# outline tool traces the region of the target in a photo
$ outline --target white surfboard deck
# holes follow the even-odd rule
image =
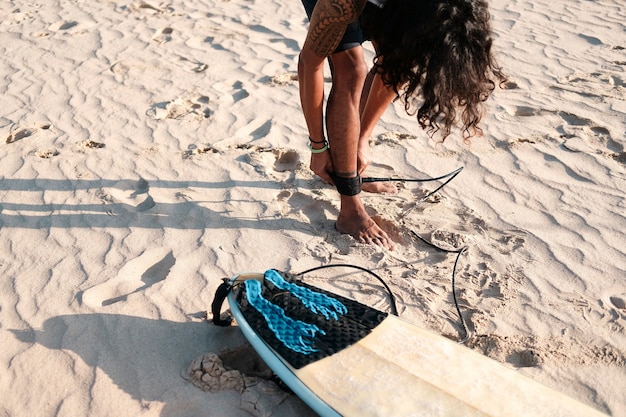
[[[597,417],[606,415],[462,345],[392,315],[387,316],[370,334],[351,346],[296,370],[262,339],[246,320],[231,292],[228,298],[231,311],[246,338],[265,362],[288,387],[321,416],[388,417],[446,416],[533,417]],[[263,280],[263,274],[249,273],[236,275],[231,282],[249,279]]]

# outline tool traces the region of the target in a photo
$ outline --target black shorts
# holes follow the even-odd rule
[[[364,42],[371,39],[368,32],[362,28],[362,27],[358,19],[348,26],[344,35],[334,53],[336,53],[351,49],[360,45]],[[310,20],[313,10],[318,0],[301,0],[303,4],[309,19]]]

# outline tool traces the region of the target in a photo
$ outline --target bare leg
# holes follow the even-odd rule
[[[336,175],[349,178],[354,177],[357,173],[357,156],[361,127],[359,111],[360,100],[367,71],[363,56],[363,51],[361,47],[357,47],[331,56],[333,68],[333,84],[327,106],[327,130],[331,146],[331,154]],[[374,244],[393,250],[393,243],[386,234],[373,220],[367,213],[359,195],[353,196],[340,195],[341,206],[336,225],[337,230],[343,233],[349,234],[363,243]]]
[[[360,112],[361,128],[357,151],[359,172],[362,173],[371,161],[369,141],[374,128],[382,115],[396,95],[392,88],[385,86],[380,75],[376,73],[374,66],[367,75],[361,97],[360,104]],[[363,191],[375,193],[388,193],[392,194],[397,192],[397,188],[392,183],[378,182],[373,183],[363,183]]]
[[[375,67],[372,67],[369,71],[366,77],[361,95],[359,107],[359,112],[361,118],[363,114],[365,109],[365,108],[370,92],[375,73]]]

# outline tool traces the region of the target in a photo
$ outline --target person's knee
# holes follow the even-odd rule
[[[337,88],[346,88],[351,90],[362,88],[367,75],[368,69],[363,56],[363,52],[361,47],[357,47],[331,55],[331,59],[333,70],[333,86]]]

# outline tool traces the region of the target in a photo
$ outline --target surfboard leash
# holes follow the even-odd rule
[[[471,335],[460,307],[456,293],[456,273],[459,260],[461,256],[468,249],[467,245],[458,249],[449,249],[443,248],[425,239],[409,228],[409,230],[414,237],[426,244],[440,251],[457,254],[453,267],[451,284],[453,299],[455,306],[464,335],[464,337],[457,342],[462,344],[467,342]],[[451,181],[462,171],[463,166],[451,172],[438,177],[423,179],[399,178],[384,178],[370,177],[362,178],[362,182],[428,182],[446,179],[447,180],[419,200],[416,205],[424,201],[441,189]],[[395,297],[391,289],[384,279],[374,272],[367,268],[351,264],[328,264],[311,268],[294,275],[301,277],[307,274],[318,270],[336,267],[344,267],[353,268],[369,274],[378,280],[384,287],[387,292],[389,299],[390,308],[393,315],[399,316],[397,307]],[[211,306],[214,324],[220,326],[228,326],[232,323],[232,318],[221,319],[220,314],[221,306],[233,287],[229,279],[225,278],[224,281],[218,288]]]
[[[470,339],[471,335],[460,307],[456,293],[456,274],[458,265],[461,255],[468,250],[467,246],[456,249],[445,249],[427,240],[416,233],[412,229],[407,228],[413,236],[424,243],[440,251],[447,253],[455,253],[456,255],[452,273],[451,288],[454,304],[464,336],[457,343],[464,344]],[[414,178],[374,177],[367,177],[361,178],[361,182],[419,182],[419,183],[436,181],[446,179],[443,183],[416,202],[416,206],[427,199],[440,190],[457,176],[463,170],[462,166],[453,171],[437,177],[418,179]],[[394,294],[384,279],[369,269],[355,265],[349,264],[332,264],[330,265],[324,265],[312,268],[295,275],[301,276],[317,270],[334,267],[347,267],[357,269],[367,273],[376,278],[385,288],[388,294],[390,307],[392,314],[399,316]],[[408,212],[407,210],[402,216],[404,218]]]
[[[459,344],[463,344],[467,342],[471,336],[470,332],[460,308],[456,293],[456,275],[458,263],[461,256],[464,253],[468,250],[468,246],[464,246],[458,249],[449,249],[443,248],[427,240],[412,230],[408,229],[414,237],[426,244],[440,251],[447,253],[455,253],[456,255],[452,273],[451,286],[453,300],[464,335],[464,337],[458,341]]]
[[[463,315],[460,308],[456,293],[456,273],[459,260],[462,254],[469,249],[465,246],[457,249],[445,249],[427,240],[419,235],[411,229],[407,227],[411,234],[416,238],[426,244],[440,251],[447,253],[456,253],[456,257],[453,268],[451,283],[453,299],[455,306],[464,335],[464,337],[457,342],[463,344],[467,342],[471,335]],[[462,171],[464,167],[460,167],[444,175],[436,177],[421,179],[399,178],[386,178],[366,177],[361,180],[364,182],[381,182],[386,181],[409,182],[429,182],[441,180],[446,180],[433,190],[417,201],[414,207],[418,205],[426,200],[444,187],[458,175]],[[402,214],[403,222],[405,217],[411,209],[409,209]],[[386,286],[387,290],[390,292],[389,288]]]
[[[436,181],[446,179],[443,183],[420,199],[416,204],[418,204],[426,200],[431,196],[441,189],[451,181],[462,171],[464,167],[460,167],[455,170],[451,172],[438,177],[426,178],[421,179],[411,178],[399,178],[389,177],[385,178],[375,177],[366,177],[360,178],[362,182],[416,182],[420,183]]]
[[[470,339],[471,335],[460,307],[456,292],[456,275],[458,263],[461,256],[468,248],[467,246],[457,249],[446,249],[438,246],[420,236],[412,230],[410,230],[411,234],[419,240],[436,249],[448,253],[455,253],[456,255],[452,273],[451,288],[454,304],[464,336],[457,343],[464,344]],[[384,287],[388,295],[391,313],[394,315],[399,316],[395,297],[391,289],[384,279],[374,272],[367,268],[356,265],[343,263],[341,264],[331,264],[314,267],[294,275],[301,277],[309,273],[319,270],[336,267],[345,267],[357,269],[367,273],[376,278]]]
[[[371,275],[377,279],[385,288],[388,294],[389,298],[389,302],[391,311],[393,315],[399,316],[396,304],[395,297],[392,291],[386,282],[378,275],[374,272],[366,268],[357,265],[349,264],[328,264],[311,268],[294,275],[301,277],[307,274],[318,270],[330,268],[335,267],[347,267],[357,269],[367,273]]]

